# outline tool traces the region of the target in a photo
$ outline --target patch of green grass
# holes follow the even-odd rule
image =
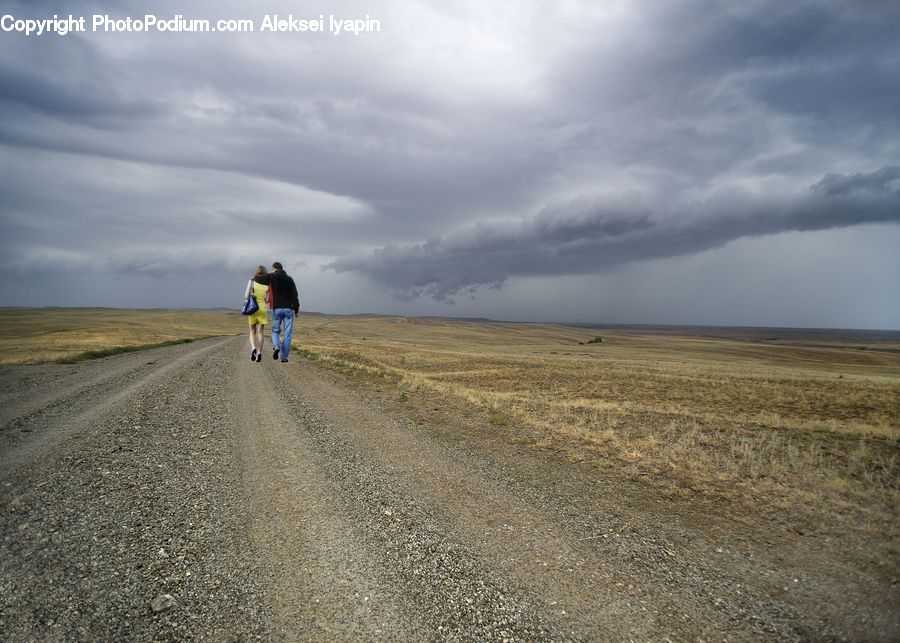
[[[491,409],[489,417],[489,424],[496,426],[505,426],[508,424],[509,418],[506,414],[501,411],[496,409]]]
[[[206,339],[206,337],[199,338],[188,338],[141,345],[123,346],[117,346],[101,349],[86,351],[51,360],[46,363],[65,364],[72,364],[84,361],[106,357],[118,354],[133,352],[189,343],[202,339]]]
[[[307,359],[311,361],[315,361],[320,359],[320,355],[315,352],[305,348],[294,347],[293,350],[301,357]]]

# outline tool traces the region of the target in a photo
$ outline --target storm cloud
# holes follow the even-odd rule
[[[416,245],[382,247],[364,256],[340,258],[327,267],[337,271],[352,271],[371,276],[403,298],[413,299],[425,295],[441,300],[464,291],[472,293],[482,286],[500,287],[510,276],[595,274],[622,263],[694,253],[743,237],[794,231],[822,230],[871,223],[900,223],[900,167],[891,166],[872,173],[847,176],[830,174],[809,188],[807,195],[794,198],[768,199],[761,195],[722,193],[706,202],[650,211],[639,205],[609,205],[603,200],[579,199],[544,209],[534,218],[518,222],[475,225]]]
[[[258,25],[265,14],[372,16],[382,23],[382,32],[357,36],[286,33],[90,33],[33,37],[0,32],[0,264],[8,274],[36,284],[29,292],[0,284],[7,301],[35,305],[74,302],[109,305],[129,304],[230,306],[252,267],[278,259],[295,271],[308,308],[344,312],[450,313],[564,319],[603,314],[602,302],[587,312],[578,296],[544,303],[570,277],[601,279],[610,293],[626,290],[627,266],[643,265],[660,277],[704,252],[720,252],[722,276],[686,275],[681,287],[709,290],[741,283],[748,253],[757,255],[754,265],[784,254],[783,241],[805,235],[795,266],[777,277],[798,292],[836,278],[827,254],[836,248],[867,259],[839,269],[872,286],[846,295],[823,293],[818,324],[837,324],[846,309],[879,310],[851,320],[862,325],[900,326],[900,303],[884,309],[882,293],[892,291],[895,254],[870,241],[899,237],[900,98],[893,88],[900,73],[900,7],[894,2],[815,0],[793,3],[757,0],[732,5],[706,0],[631,3],[457,2],[450,6],[424,0],[308,3],[177,2],[164,0],[151,9],[160,17],[251,19]],[[58,14],[140,16],[148,10],[144,3],[0,1],[0,14],[42,18]],[[798,298],[775,295],[748,323],[795,323],[787,311]],[[675,301],[654,309],[629,299],[634,322],[688,319]],[[731,320],[706,307],[703,321]]]

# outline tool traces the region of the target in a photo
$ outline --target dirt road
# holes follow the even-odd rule
[[[778,529],[718,513],[710,504],[676,505],[611,472],[517,445],[507,434],[473,430],[462,416],[456,429],[419,426],[336,378],[301,361],[250,363],[244,338],[221,338],[77,364],[0,368],[0,639],[211,639],[560,640],[871,640],[900,638],[897,588],[865,554],[866,543],[850,548],[821,534]]]

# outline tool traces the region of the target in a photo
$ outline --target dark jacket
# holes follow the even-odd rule
[[[269,296],[270,296],[269,304],[272,309],[281,308],[291,308],[296,314],[299,313],[299,303],[298,292],[294,280],[282,270],[277,270],[267,275],[270,288]]]

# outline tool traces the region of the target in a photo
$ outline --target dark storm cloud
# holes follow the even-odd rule
[[[719,194],[703,203],[655,212],[581,199],[546,209],[530,220],[476,226],[418,244],[403,246],[386,246],[367,255],[341,258],[327,267],[340,272],[352,271],[368,276],[393,290],[399,297],[410,299],[425,295],[441,300],[465,291],[472,292],[483,286],[498,287],[510,277],[545,275],[591,275],[628,262],[687,254],[719,246],[738,238],[786,232],[820,230],[871,223],[900,223],[900,167],[890,166],[874,172],[845,175],[830,174],[809,188],[805,195],[774,200],[750,194]]]
[[[900,186],[900,167],[890,166],[869,174],[857,172],[851,175],[839,175],[830,173],[809,189],[814,192],[828,196],[849,195],[856,193],[868,193],[876,195],[887,195],[891,193],[896,194]]]
[[[373,205],[387,238],[400,231],[425,234],[446,217],[471,220],[565,198],[566,194],[547,194],[547,176],[569,177],[574,166],[585,164],[601,177],[612,164],[623,171],[652,172],[655,181],[674,181],[677,186],[710,179],[744,161],[748,153],[779,154],[778,139],[754,128],[755,113],[746,103],[756,100],[784,114],[804,110],[788,86],[805,81],[831,110],[854,103],[853,93],[873,94],[869,110],[892,111],[882,74],[862,73],[890,63],[872,60],[885,48],[889,22],[827,3],[753,3],[724,11],[716,2],[675,3],[654,11],[635,11],[621,32],[592,37],[564,18],[533,34],[534,56],[523,55],[522,66],[538,62],[539,75],[525,89],[539,98],[522,102],[520,94],[494,95],[480,86],[470,87],[453,73],[427,75],[427,68],[412,66],[404,59],[402,42],[377,51],[381,64],[370,73],[360,73],[360,54],[346,43],[277,38],[260,45],[240,37],[134,36],[131,42],[150,43],[123,57],[111,57],[79,39],[29,40],[5,68],[9,100],[53,119],[30,117],[27,113],[5,119],[0,139],[15,144],[165,164],[218,169],[271,178],[362,200]],[[129,136],[85,134],[79,122],[108,123],[116,119],[129,123]],[[850,64],[855,92],[823,91]],[[213,5],[192,9],[199,15],[214,14]],[[502,87],[509,80],[501,76],[484,84]],[[22,66],[40,46],[37,62]],[[187,44],[204,47],[186,56]]]

